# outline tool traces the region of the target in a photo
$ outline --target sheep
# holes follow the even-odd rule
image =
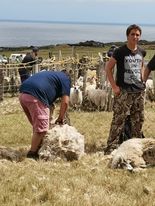
[[[88,86],[89,87],[91,85],[93,85],[93,88],[96,88],[96,79],[93,75],[92,77],[88,77],[86,83],[86,91]],[[77,85],[82,88],[84,83],[84,78],[85,77],[81,76],[77,79],[76,84]]]
[[[96,80],[93,76],[92,78],[88,78],[86,84],[85,95],[89,95],[87,94],[92,90],[96,89],[97,85],[96,84]]]
[[[12,93],[12,95],[13,97],[16,92],[17,94],[20,84],[21,84],[20,77],[13,74],[14,75],[8,76],[4,76],[3,83],[4,93]]]
[[[102,111],[106,109],[105,108],[107,103],[107,94],[105,90],[98,89],[94,89],[92,85],[91,86],[90,84],[89,88],[86,93],[86,98],[89,103],[90,103],[90,107],[92,108],[93,107],[97,108],[98,111]],[[92,89],[91,87],[92,86]]]
[[[151,138],[132,138],[122,143],[118,148],[118,149],[113,151],[111,155],[111,159],[109,163],[109,167],[114,169],[117,168],[127,169],[131,171],[134,169],[141,168],[145,168],[149,166],[154,166],[155,164],[155,139]]]
[[[79,86],[77,85],[73,86],[70,90],[70,105],[73,109],[80,110],[80,108],[82,104],[83,98],[82,91],[81,91]]]
[[[96,80],[97,80],[95,76],[91,76],[93,77],[88,77],[87,80],[87,85],[95,85],[96,87]]]
[[[94,84],[87,84],[86,89],[86,93],[84,94],[88,95],[89,91],[90,93],[91,91],[96,89],[96,85]]]
[[[9,92],[10,88],[10,77],[6,76],[4,76],[3,80],[3,84],[4,92]]]
[[[146,88],[154,89],[152,88],[154,88],[153,81],[152,79],[147,79],[146,84]]]
[[[154,94],[154,87],[153,80],[152,79],[148,79],[146,82],[146,86],[145,95],[146,100],[154,101],[153,100],[155,99]]]

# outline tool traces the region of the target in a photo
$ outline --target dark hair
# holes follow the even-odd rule
[[[142,31],[140,27],[141,26],[135,25],[137,24],[133,24],[129,26],[126,31],[126,35],[128,36],[132,29],[136,29],[139,30],[141,36],[142,32]]]
[[[34,46],[32,48],[33,53],[34,52],[38,52],[39,50],[39,48]]]

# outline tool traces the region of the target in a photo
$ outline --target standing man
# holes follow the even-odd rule
[[[147,66],[144,71],[143,79],[144,83],[146,82],[151,72],[151,71],[155,70],[155,54],[149,62],[148,62]]]
[[[28,52],[22,61],[22,63],[26,66],[19,68],[19,73],[21,81],[21,83],[31,76],[32,71],[33,69],[33,65],[36,65],[38,53],[39,49],[36,47],[32,47],[32,52]]]
[[[143,78],[144,83],[146,83],[147,80],[152,70],[153,72],[155,69],[155,54],[148,63],[144,71]],[[153,82],[154,92],[155,93],[155,85],[154,79],[155,77],[155,73],[152,74],[153,78]],[[155,97],[155,94],[154,94],[153,101]]]
[[[122,132],[124,127],[125,121],[128,115],[130,115],[131,123],[131,137],[141,138],[143,137],[142,132],[142,127],[144,120],[144,94],[145,86],[142,80],[142,72],[144,64],[144,57],[146,53],[143,49],[138,46],[138,42],[140,39],[142,31],[138,25],[133,24],[128,27],[126,31],[127,40],[126,44],[116,49],[113,54],[106,66],[106,72],[114,94],[113,117],[110,130],[109,136],[107,142],[107,147],[105,150],[105,154],[108,154],[119,146],[120,142],[120,136]],[[117,69],[116,72],[116,81],[114,78],[113,71],[115,68],[115,64]]]
[[[27,117],[33,128],[33,132],[30,151],[28,152],[27,157],[37,159],[38,157],[38,151],[45,136],[49,128],[49,123],[50,111],[52,106],[54,102],[57,98],[61,97],[61,102],[59,116],[55,123],[59,124],[63,124],[65,116],[68,106],[69,102],[70,88],[71,86],[70,79],[65,72],[55,71],[42,71],[30,77],[24,81],[20,88],[20,95],[19,97],[20,103]]]

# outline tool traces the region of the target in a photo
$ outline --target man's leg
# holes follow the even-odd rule
[[[27,156],[29,158],[35,159],[35,160],[39,159],[39,156],[38,151],[40,148],[43,140],[46,134],[46,132],[38,133],[34,132],[32,137],[31,146],[30,150],[28,151]]]
[[[40,148],[43,140],[49,128],[49,117],[50,109],[45,105],[37,99],[35,97],[31,97],[31,103],[27,106],[32,119],[33,133],[31,143],[31,147],[29,152],[27,153],[27,157],[29,158],[38,159],[39,157],[38,151]]]
[[[131,126],[132,130],[132,136],[136,138],[143,138],[142,128],[144,121],[144,94],[143,92],[138,94],[134,94],[132,95],[133,101],[133,106],[131,108],[131,120],[132,128]]]
[[[38,152],[39,149],[46,134],[46,132],[37,133],[39,132],[34,132],[32,137],[31,146],[30,150],[34,152]]]
[[[111,126],[108,139],[107,142],[107,148],[105,150],[105,154],[108,154],[119,146],[120,142],[120,136],[123,130],[126,118],[128,116],[129,112],[129,101],[128,94],[125,92],[121,92],[121,94],[120,95],[115,97],[114,99],[113,112],[113,118],[111,124]]]

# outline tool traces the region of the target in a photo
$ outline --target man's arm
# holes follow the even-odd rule
[[[64,124],[63,123],[63,119],[64,121],[65,116],[69,103],[69,96],[65,95],[63,97],[62,95],[61,101],[60,110],[58,120],[57,118],[56,123]]]
[[[114,95],[119,95],[120,93],[120,89],[116,84],[115,80],[114,79],[113,71],[116,63],[116,61],[112,56],[109,61],[107,63],[105,69],[107,76],[108,79],[110,83],[114,93],[116,94]]]
[[[143,82],[146,82],[150,74],[151,70],[150,71],[148,67],[146,67],[143,71],[143,77],[142,75]]]
[[[143,73],[142,77],[144,82],[146,82],[148,78],[151,71],[154,70],[155,70],[155,54],[148,63]]]

